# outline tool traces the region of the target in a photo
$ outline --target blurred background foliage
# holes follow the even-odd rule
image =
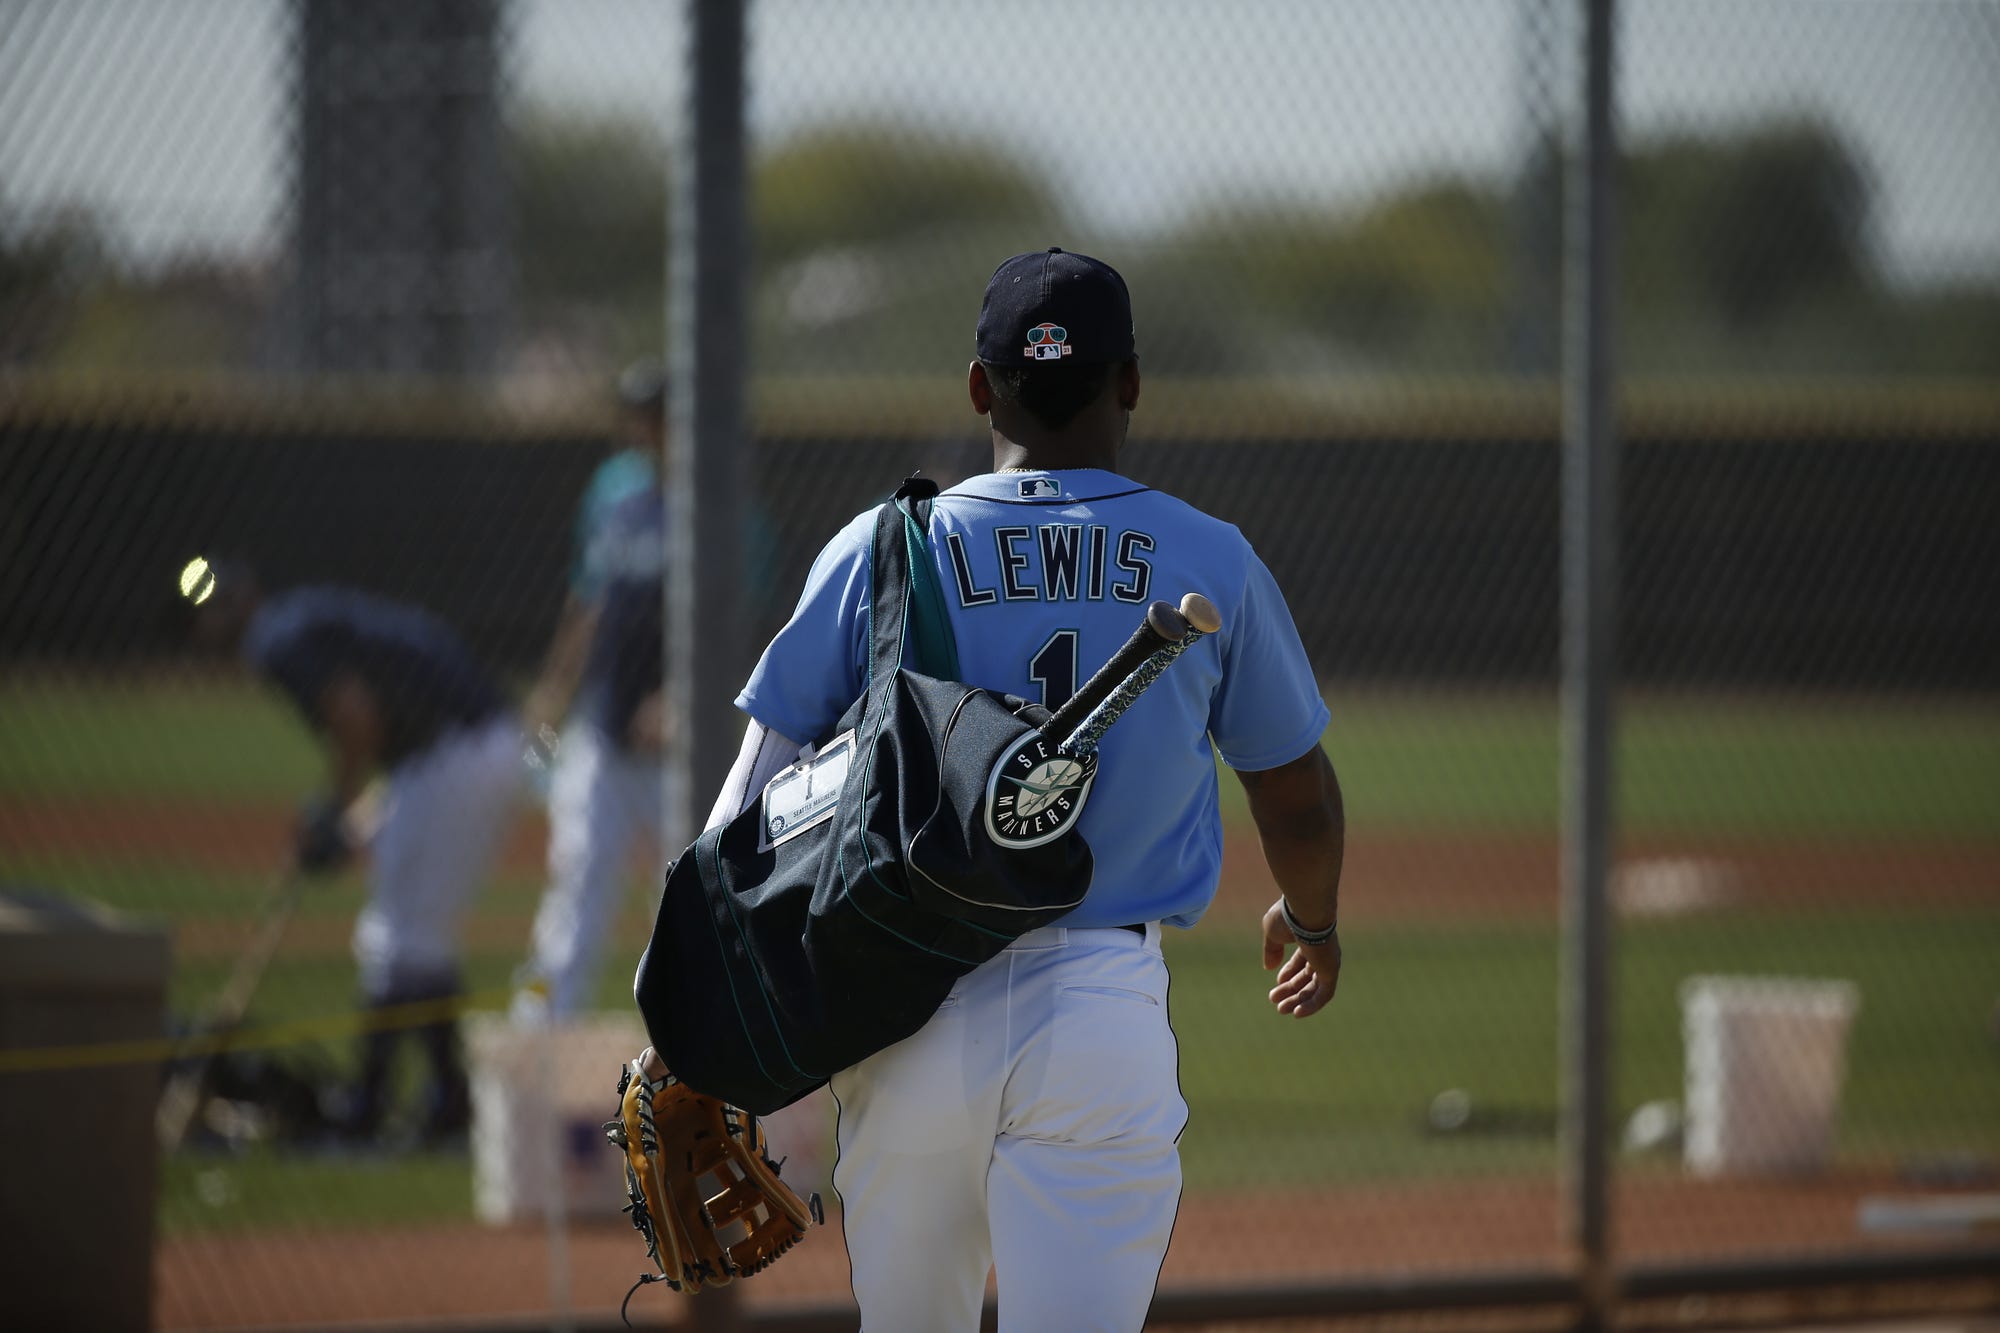
[[[1512,179],[1440,175],[1391,188],[1350,211],[1326,211],[1280,197],[1240,200],[1115,244],[1142,302],[1150,369],[1192,374],[1479,374],[1552,371],[1557,235],[1521,219],[1555,216],[1560,162],[1543,150]],[[2000,372],[2000,289],[1975,279],[1923,284],[1894,279],[1877,259],[1870,168],[1850,143],[1814,119],[1746,123],[1730,133],[1660,137],[1627,144],[1620,169],[1623,231],[1621,330],[1626,367],[1637,375],[1841,373],[1983,376]],[[932,368],[938,347],[968,348],[971,319],[959,257],[1056,243],[1077,234],[1054,183],[1024,161],[902,127],[858,121],[817,128],[771,145],[755,162],[752,199],[758,279],[754,358],[798,373],[838,373],[886,363]],[[509,368],[598,371],[657,346],[664,301],[667,145],[643,120],[565,115],[529,106],[509,118],[522,331]],[[260,368],[282,286],[283,257],[174,259],[143,268],[109,262],[95,217],[74,208],[0,236],[0,363],[58,370],[232,371]]]

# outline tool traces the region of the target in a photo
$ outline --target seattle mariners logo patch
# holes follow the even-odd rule
[[[1052,478],[1026,478],[1018,483],[1018,493],[1021,498],[1029,499],[1036,498],[1055,498],[1061,495],[1061,487]]]
[[[1096,771],[1095,754],[1078,757],[1059,752],[1056,740],[1032,731],[1004,752],[989,777],[986,790],[986,832],[998,845],[1023,850],[1049,843],[1073,828],[1081,813]]]
[[[1072,353],[1073,349],[1067,344],[1067,328],[1051,323],[1045,322],[1027,330],[1027,346],[1023,352],[1034,360],[1057,360]]]

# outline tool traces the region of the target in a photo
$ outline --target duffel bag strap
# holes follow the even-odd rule
[[[955,641],[929,539],[929,518],[938,487],[928,479],[912,475],[878,511],[871,561],[871,652],[869,688],[885,687],[899,666],[941,679],[959,679],[960,670]]]

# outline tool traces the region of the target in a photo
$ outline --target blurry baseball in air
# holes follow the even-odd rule
[[[1675,1150],[1680,1147],[1683,1125],[1681,1109],[1675,1101],[1662,1099],[1647,1102],[1635,1109],[1625,1124],[1622,1141],[1627,1153],[1640,1153]]]
[[[1439,1092],[1430,1104],[1428,1118],[1429,1124],[1434,1131],[1448,1133],[1464,1129],[1470,1120],[1472,1111],[1472,1099],[1464,1089],[1452,1088]]]
[[[210,563],[205,557],[197,556],[186,564],[180,573],[178,586],[182,596],[195,605],[201,605],[213,594],[216,584],[216,576]]]

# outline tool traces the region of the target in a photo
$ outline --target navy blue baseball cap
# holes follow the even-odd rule
[[[998,267],[987,284],[976,332],[977,357],[986,364],[1023,367],[1040,362],[1112,363],[1126,361],[1136,354],[1129,289],[1117,271],[1097,259],[1055,248],[1013,256]]]

